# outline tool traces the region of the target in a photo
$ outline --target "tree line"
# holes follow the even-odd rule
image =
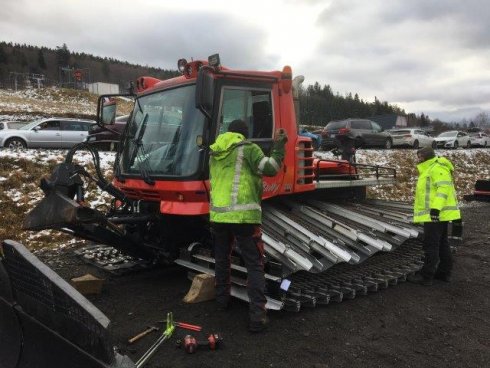
[[[166,79],[179,75],[178,71],[140,65],[118,60],[113,58],[101,57],[81,52],[71,52],[66,44],[58,46],[54,49],[14,43],[0,42],[0,81],[5,87],[9,87],[9,79],[12,72],[18,73],[41,74],[54,84],[75,80],[74,74],[75,70],[80,70],[80,80],[86,83],[99,82],[104,82],[124,85],[143,75],[149,75],[161,79]]]
[[[82,52],[71,52],[66,43],[53,49],[22,44],[0,42],[0,83],[9,88],[9,76],[10,72],[40,74],[45,75],[47,80],[55,82],[63,82],[67,77],[71,80],[73,76],[64,74],[63,70],[81,70],[84,82],[100,82],[115,83],[123,86],[141,76],[146,75],[161,79],[171,78],[180,74],[177,70],[170,70],[133,64],[112,58],[96,56]],[[307,125],[323,125],[332,120],[339,120],[347,118],[367,118],[377,115],[394,114],[407,116],[409,125],[425,127],[432,123],[427,115],[406,114],[404,110],[397,106],[375,98],[373,102],[364,101],[358,94],[348,93],[344,96],[334,92],[329,85],[322,86],[317,82],[300,90],[300,123]]]

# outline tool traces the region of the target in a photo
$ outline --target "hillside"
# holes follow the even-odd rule
[[[133,81],[138,77],[146,75],[161,79],[165,79],[179,75],[178,70],[169,70],[153,67],[137,65],[111,58],[95,56],[81,52],[71,52],[65,44],[54,50],[49,48],[0,42],[0,88],[14,88],[12,72],[41,74],[45,76],[44,85],[49,86],[61,84],[72,85],[76,82],[73,74],[74,70],[81,70],[81,82],[89,83],[96,82],[104,82],[118,84],[125,88],[129,81]],[[23,87],[24,80],[19,77],[17,82]],[[69,68],[73,71],[64,70],[59,68]]]

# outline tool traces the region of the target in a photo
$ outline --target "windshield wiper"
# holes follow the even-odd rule
[[[143,157],[140,159],[139,170],[145,183],[150,185],[154,185],[155,181],[151,178],[148,172],[148,162],[146,161],[147,157],[146,151],[142,142],[142,139],[145,132],[149,116],[147,112],[143,119],[137,138],[132,140],[135,145],[135,148],[133,152],[132,156],[130,160],[131,164],[134,164],[138,153],[141,149]]]

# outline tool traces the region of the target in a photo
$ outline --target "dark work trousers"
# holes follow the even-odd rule
[[[424,241],[423,243],[425,256],[424,265],[421,271],[422,276],[428,278],[433,278],[436,273],[443,273],[449,276],[451,274],[453,262],[448,239],[448,222],[426,222],[424,225]]]
[[[265,308],[266,298],[264,294],[265,288],[265,280],[263,259],[264,251],[264,246],[261,237],[260,225],[243,224],[211,223],[214,240],[215,262],[215,280],[216,298],[218,302],[224,304],[228,303],[230,297],[231,255],[233,245],[235,240],[238,247],[248,273],[247,286],[247,290],[250,302],[249,307],[250,321],[261,321],[265,318],[266,312]]]

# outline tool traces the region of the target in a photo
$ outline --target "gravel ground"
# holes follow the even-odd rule
[[[345,302],[303,310],[299,313],[281,312],[270,312],[270,328],[262,334],[250,334],[247,330],[247,304],[237,301],[230,311],[217,313],[213,302],[185,305],[182,300],[190,285],[186,272],[178,268],[155,269],[124,276],[113,277],[81,263],[69,252],[60,260],[55,260],[50,252],[39,255],[67,279],[88,272],[107,278],[102,294],[89,299],[112,320],[112,331],[116,345],[135,362],[158,336],[154,334],[144,338],[134,345],[127,345],[126,340],[148,326],[164,319],[168,311],[172,311],[176,320],[202,325],[205,333],[195,335],[202,340],[210,332],[220,332],[224,339],[223,347],[216,351],[198,350],[196,354],[190,355],[175,347],[175,342],[187,333],[178,329],[171,340],[162,346],[147,367],[361,367],[490,367],[490,322],[488,318],[490,307],[490,203],[471,202],[464,205],[465,241],[455,252],[454,280],[450,283],[436,282],[431,288],[406,283]]]

